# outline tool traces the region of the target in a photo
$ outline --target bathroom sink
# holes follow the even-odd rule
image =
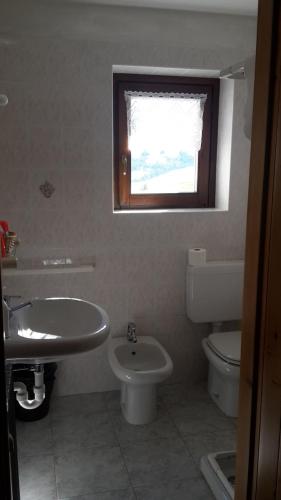
[[[97,305],[83,300],[72,298],[48,298],[44,299],[35,299],[31,301],[31,306],[15,311],[9,321],[9,334],[5,341],[5,348],[6,360],[12,363],[22,363],[31,364],[58,361],[68,356],[86,352],[96,348],[106,340],[109,332],[109,319],[106,312]]]

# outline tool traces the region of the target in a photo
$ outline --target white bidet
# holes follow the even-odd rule
[[[156,384],[162,382],[172,373],[173,365],[171,358],[161,344],[155,338],[148,336],[139,336],[136,343],[130,342],[124,337],[110,339],[108,351],[108,356],[110,365],[114,374],[121,382],[121,407],[124,417],[129,423],[138,425],[149,423],[156,417],[157,410],[156,401]]]

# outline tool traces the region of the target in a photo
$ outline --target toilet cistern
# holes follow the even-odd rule
[[[130,342],[136,343],[137,342],[136,329],[136,324],[134,322],[130,322],[128,323],[127,336],[127,340]]]
[[[209,337],[202,340],[203,349],[209,362],[208,389],[210,396],[220,409],[227,415],[233,417],[237,417],[239,390],[241,332],[237,330],[233,331],[223,331],[222,321],[239,321],[242,316],[242,305],[244,265],[243,261],[216,261],[203,264],[205,265],[187,266],[187,288],[186,299],[187,315],[194,323],[213,323],[213,332]]]

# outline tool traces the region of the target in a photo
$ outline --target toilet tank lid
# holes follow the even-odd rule
[[[203,274],[205,275],[210,274],[228,274],[240,272],[243,272],[244,268],[244,260],[237,260],[235,261],[209,261],[204,264],[198,265],[193,266],[188,264],[187,267],[187,272],[190,276]]]
[[[211,334],[208,338],[208,342],[213,349],[221,356],[232,361],[236,362],[240,362],[241,352],[241,331],[232,331],[230,332],[222,332]]]

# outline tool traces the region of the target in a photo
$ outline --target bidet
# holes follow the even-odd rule
[[[156,398],[156,385],[166,379],[172,372],[173,368],[173,364],[169,355],[163,347],[157,340],[150,336],[140,336],[137,343],[129,342],[126,337],[116,338],[111,338],[108,347],[108,359],[113,372],[121,382],[121,408],[124,416],[127,421],[132,424],[145,424],[151,422],[155,418],[157,413]]]

